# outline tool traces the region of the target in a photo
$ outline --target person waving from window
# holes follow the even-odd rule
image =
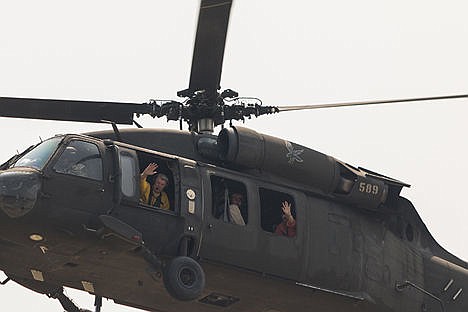
[[[169,181],[168,177],[164,174],[157,172],[158,165],[155,163],[151,163],[142,171],[140,178],[140,201],[145,204],[166,210],[170,210],[170,203],[167,195],[164,191],[165,187],[168,185]],[[154,182],[152,186],[147,181],[147,176],[154,176]]]
[[[295,237],[296,235],[296,222],[291,212],[291,205],[288,201],[284,201],[283,200],[281,210],[282,208],[282,222],[276,226],[275,233],[279,235],[290,237]]]

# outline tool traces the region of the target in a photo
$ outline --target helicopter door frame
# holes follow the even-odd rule
[[[179,165],[180,159],[159,153],[144,151],[139,149],[135,149],[140,169],[139,175],[149,163],[156,163],[158,166],[157,173],[163,173],[168,177],[169,183],[164,190],[168,196],[170,204],[170,209],[164,209],[152,206],[139,200],[138,201],[138,207],[142,209],[148,209],[152,211],[158,211],[173,215],[180,215],[180,173],[181,175]],[[138,189],[140,186],[140,181],[138,178]],[[150,183],[152,187],[152,182],[150,182]]]
[[[47,165],[44,172],[46,177],[43,192],[53,199],[56,206],[71,211],[75,211],[81,215],[84,213],[96,215],[105,214],[107,210],[105,203],[112,201],[113,186],[109,182],[107,178],[110,169],[107,165],[108,161],[108,155],[105,147],[102,141],[78,135],[70,135],[65,137],[51,160]],[[94,178],[67,172],[62,161],[66,151],[72,142],[81,142],[94,145],[99,153],[101,172],[100,178]],[[79,219],[78,215],[73,214],[75,219]],[[64,170],[56,169],[60,166]]]
[[[184,231],[181,238],[181,242],[179,246],[178,255],[195,257],[199,254],[202,229],[203,207],[203,195],[200,171],[195,161],[180,158],[178,160],[179,170],[179,174],[178,178],[174,177],[174,181],[179,184],[180,193],[179,206],[180,217],[185,220],[185,224]]]
[[[259,230],[258,239],[258,244],[261,249],[261,253],[264,260],[263,265],[263,273],[286,277],[296,281],[301,280],[307,267],[308,252],[307,243],[309,239],[308,228],[309,223],[307,210],[307,197],[303,192],[271,183],[263,182],[258,182],[256,186],[257,198],[255,205],[258,209],[259,221],[258,226]],[[296,223],[296,234],[293,238],[276,234],[272,227],[271,231],[267,230],[262,227],[262,196],[262,189],[271,192],[278,193],[278,197],[274,202],[278,201],[277,205],[271,208],[281,217],[281,211],[282,201],[292,198],[293,202],[291,207],[294,211]]]
[[[238,174],[230,173],[219,168],[218,169],[201,167],[201,173],[203,182],[204,203],[203,239],[202,239],[200,255],[203,259],[210,261],[233,265],[244,268],[261,272],[262,262],[258,255],[257,235],[258,231],[257,227],[258,219],[253,206],[256,201],[255,192],[250,191],[256,188],[251,179]],[[247,213],[248,219],[245,225],[232,224],[223,220],[223,218],[215,216],[213,207],[214,203],[212,184],[212,177],[219,177],[219,178],[240,183],[245,187],[247,203]]]
[[[146,150],[123,143],[119,142],[114,150],[114,175],[120,175],[120,157],[115,157],[120,151],[125,155],[130,157],[136,161],[139,166],[134,166],[134,179],[137,192],[136,196],[123,197],[119,204],[116,204],[110,215],[131,226],[141,233],[146,246],[154,253],[158,255],[171,256],[176,256],[180,250],[179,246],[181,242],[181,235],[184,231],[185,221],[179,214],[179,204],[180,184],[179,159]],[[169,179],[174,183],[173,187],[174,197],[171,203],[171,210],[167,210],[145,204],[140,201],[140,172],[141,168],[145,168],[147,164],[156,161],[162,167],[172,175]],[[121,193],[121,186],[118,181],[114,187],[115,192]]]

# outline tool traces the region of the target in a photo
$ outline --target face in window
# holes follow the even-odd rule
[[[242,194],[237,193],[233,193],[230,197],[230,202],[231,204],[236,205],[240,207],[242,203],[243,199],[243,198]]]
[[[157,193],[161,193],[164,190],[168,183],[168,177],[162,174],[158,174],[155,179],[155,181],[153,185],[153,192]]]

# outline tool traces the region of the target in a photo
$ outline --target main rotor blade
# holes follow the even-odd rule
[[[440,96],[434,97],[412,98],[399,99],[387,100],[369,101],[349,102],[340,103],[320,104],[310,105],[288,106],[283,106],[277,107],[279,111],[289,111],[310,109],[331,108],[337,107],[356,106],[366,105],[385,104],[395,103],[410,102],[422,101],[439,100],[451,99],[464,98],[468,98],[468,93],[463,95],[458,95]]]
[[[226,38],[232,0],[201,0],[198,23],[193,55],[189,91],[194,92],[199,90],[214,91],[219,89]]]
[[[111,121],[120,124],[132,124],[133,113],[144,113],[146,106],[142,104],[86,101],[66,100],[44,99],[20,98],[0,97],[0,117],[29,118],[38,119],[89,122],[98,122]]]

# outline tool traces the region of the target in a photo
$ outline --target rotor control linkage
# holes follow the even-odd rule
[[[257,117],[262,115],[269,114],[273,114],[279,112],[278,108],[273,106],[264,106],[257,104],[251,104],[246,106],[241,104],[237,104],[229,106],[227,104],[224,109],[225,119],[228,120],[243,120],[245,117],[250,118],[253,116]]]
[[[238,120],[243,121],[247,118],[258,117],[262,115],[277,113],[280,111],[276,106],[263,106],[259,104],[249,104],[239,103],[238,93],[230,89],[227,89],[221,93],[201,91],[193,92],[189,90],[180,91],[177,95],[189,98],[185,104],[174,101],[161,101],[151,100],[147,103],[143,104],[143,109],[138,112],[137,116],[141,114],[148,114],[154,118],[166,116],[168,120],[182,120],[188,123],[190,127],[193,131],[199,120],[211,120],[215,126],[223,124],[227,121]],[[231,101],[237,101],[238,104],[226,104]]]

